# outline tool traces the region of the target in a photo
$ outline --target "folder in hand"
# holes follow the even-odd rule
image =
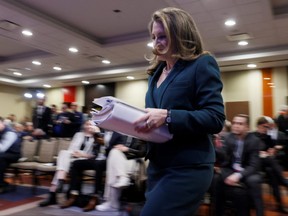
[[[162,125],[161,127],[153,129],[148,133],[139,133],[135,131],[135,127],[134,122],[144,115],[145,115],[145,111],[130,105],[114,97],[109,96],[105,97],[94,99],[93,103],[102,108],[99,110],[94,109],[91,113],[93,122],[98,126],[104,129],[115,131],[124,134],[143,140],[157,143],[161,143],[166,142],[171,139],[172,139],[173,135],[169,131],[167,125]],[[142,123],[145,124],[145,122]]]

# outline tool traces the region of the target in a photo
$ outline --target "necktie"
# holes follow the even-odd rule
[[[89,137],[87,135],[84,139],[84,141],[81,146],[80,149],[80,150],[84,150],[85,147],[87,142],[89,141]]]

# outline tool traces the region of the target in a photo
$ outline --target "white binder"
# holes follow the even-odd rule
[[[145,115],[145,111],[141,109],[132,106],[114,97],[108,96],[94,99],[93,103],[101,107],[101,110],[94,109],[91,113],[93,122],[98,126],[102,128],[114,131],[131,136],[138,138],[142,140],[149,141],[157,143],[162,143],[166,142],[171,139],[172,139],[173,135],[169,131],[167,126],[165,125],[155,129],[153,129],[148,133],[139,133],[134,130],[135,126],[133,123],[137,120],[142,116]]]

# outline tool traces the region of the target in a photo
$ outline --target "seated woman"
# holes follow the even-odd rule
[[[130,175],[133,171],[133,169],[136,165],[136,160],[131,160],[134,159],[144,157],[146,153],[146,148],[147,146],[145,142],[131,137],[127,137],[127,140],[125,144],[116,145],[110,152],[107,159],[107,164],[106,179],[104,196],[105,202],[100,205],[96,205],[96,210],[101,211],[117,211],[120,207],[120,203],[119,199],[123,188],[129,186],[130,182]]]
[[[53,179],[51,184],[50,191],[48,199],[40,203],[39,206],[42,207],[55,204],[57,203],[56,198],[56,192],[62,192],[63,186],[67,173],[69,172],[71,163],[76,160],[80,160],[92,158],[94,157],[93,151],[94,145],[94,140],[93,133],[99,133],[100,131],[99,127],[95,127],[91,121],[87,120],[83,126],[83,132],[79,132],[74,135],[70,144],[68,150],[60,150],[57,160],[57,165],[56,172]]]
[[[95,159],[85,160],[78,160],[73,162],[70,172],[70,179],[69,198],[59,207],[63,208],[67,208],[73,205],[77,199],[77,198],[81,193],[82,180],[83,176],[83,171],[88,170],[95,170],[95,179],[94,194],[92,194],[92,198],[87,206],[83,207],[83,211],[89,211],[93,210],[98,202],[98,196],[101,192],[101,187],[102,183],[103,175],[106,169],[106,158],[108,154],[113,147],[117,145],[121,145],[125,142],[127,138],[123,135],[116,132],[109,131],[105,131],[104,136],[105,137],[95,134],[95,139],[98,145],[95,146]]]

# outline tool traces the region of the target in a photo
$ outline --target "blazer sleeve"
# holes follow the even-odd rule
[[[82,144],[84,140],[84,136],[82,132],[77,132],[79,133],[76,133],[73,137],[69,146],[68,150],[72,151],[79,150],[81,145]]]
[[[225,118],[223,100],[221,94],[222,88],[223,86],[221,81],[219,69],[217,64],[214,58],[209,55],[201,57],[195,61],[196,66],[189,66],[185,69],[187,73],[192,73],[194,77],[190,77],[192,82],[191,89],[193,95],[191,103],[194,109],[189,110],[171,109],[171,123],[169,127],[171,133],[176,134],[181,134],[185,133],[194,134],[216,134],[222,130]],[[194,73],[190,71],[195,69]]]

